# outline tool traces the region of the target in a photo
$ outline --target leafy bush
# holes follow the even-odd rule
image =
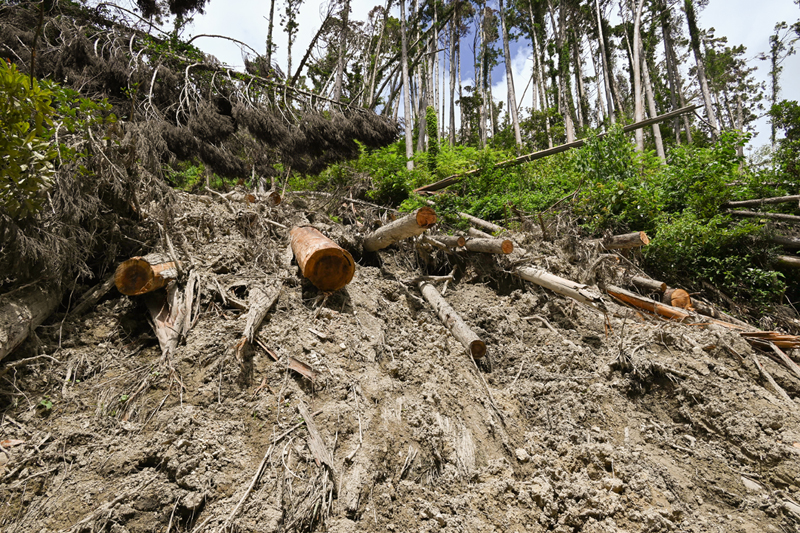
[[[58,154],[51,142],[54,133],[53,118],[55,111],[51,105],[53,98],[52,92],[35,82],[31,86],[28,78],[17,70],[16,66],[0,60],[0,116],[0,126],[4,133],[0,138],[0,206],[6,210],[12,218],[23,218],[38,212],[41,207],[41,192],[50,185],[55,170],[53,162]]]

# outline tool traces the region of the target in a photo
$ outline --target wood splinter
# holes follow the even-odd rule
[[[449,329],[451,333],[467,350],[474,359],[479,359],[484,357],[486,353],[486,344],[469,327],[431,284],[424,281],[420,281],[418,286],[425,300],[433,307],[443,324]]]
[[[350,253],[340,247],[313,227],[294,227],[290,232],[292,250],[303,275],[321,291],[330,292],[335,291],[345,286],[352,280],[355,270],[355,263]]]
[[[434,210],[428,207],[422,207],[416,211],[402,218],[396,220],[376,230],[365,238],[364,243],[364,251],[373,252],[387,247],[395,243],[408,238],[420,235],[435,224],[438,219]]]

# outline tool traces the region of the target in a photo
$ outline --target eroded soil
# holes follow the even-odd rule
[[[344,226],[328,219],[319,200],[296,197],[275,208],[234,205],[232,214],[218,198],[209,205],[185,194],[173,230],[183,255],[200,276],[200,317],[174,354],[164,358],[149,324],[143,297],[126,297],[113,290],[87,314],[77,318],[56,317],[5,363],[39,354],[49,356],[7,371],[2,380],[0,527],[9,532],[92,531],[127,532],[296,531],[587,532],[800,532],[800,380],[725,327],[674,324],[629,310],[606,298],[607,314],[509,275],[514,262],[534,265],[566,278],[593,283],[616,282],[616,270],[587,271],[596,257],[571,236],[547,243],[535,232],[513,234],[519,250],[510,257],[453,255],[405,242],[372,255],[359,248],[371,216],[362,205],[334,209]],[[295,264],[287,274],[280,264],[288,242],[286,231],[265,219],[288,226],[309,221],[350,251],[359,263],[352,283],[326,298],[301,277]],[[456,272],[444,291],[448,302],[487,344],[492,366],[474,364],[409,281],[420,274],[446,274]],[[219,293],[247,302],[248,287],[280,283],[283,291],[258,332],[259,345],[241,360],[234,354],[247,315]],[[305,404],[332,462],[320,464],[309,446],[309,426],[297,410]],[[791,406],[763,380],[754,363],[754,354],[792,399]],[[289,368],[290,356],[316,371],[314,382]]]

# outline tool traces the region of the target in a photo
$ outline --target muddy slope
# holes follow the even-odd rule
[[[514,235],[528,257],[450,256],[407,243],[367,255],[358,246],[367,226],[336,224],[322,212],[326,206],[298,197],[274,208],[233,205],[233,213],[217,198],[211,204],[184,195],[173,232],[201,281],[200,317],[174,355],[163,358],[141,298],[111,293],[85,316],[47,323],[27,345],[2,364],[28,357],[47,356],[5,371],[2,381],[0,528],[9,532],[293,531],[592,532],[800,532],[800,381],[763,355],[756,355],[792,400],[791,406],[763,380],[753,361],[754,350],[732,330],[670,323],[640,315],[609,301],[607,315],[506,274],[517,259],[571,279],[582,280],[594,257],[569,238],[549,244],[533,234]],[[349,249],[359,262],[353,282],[327,299],[292,270],[281,276],[287,231],[267,220],[287,226],[308,221]],[[447,274],[454,269],[456,279],[448,283],[445,298],[488,345],[492,369],[472,362],[408,280],[420,274]],[[234,304],[247,299],[248,286],[282,282],[282,293],[259,330],[260,347],[239,361],[233,351],[242,334],[245,313]],[[289,368],[290,356],[316,371],[314,382]],[[357,206],[356,216],[366,224],[372,214]],[[594,282],[615,281],[610,273],[599,271]],[[322,458],[311,444],[316,434],[322,441]],[[336,220],[354,217],[349,205]],[[310,424],[298,407],[315,414]]]

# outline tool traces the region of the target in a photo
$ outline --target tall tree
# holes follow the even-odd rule
[[[602,61],[605,92],[608,104],[608,111],[611,122],[616,122],[613,98],[611,86],[611,82],[613,75],[610,68],[606,50],[605,40],[603,30],[603,19],[601,15],[600,4],[600,0],[595,0],[597,20],[597,26],[599,39],[600,53]]]
[[[335,81],[333,99],[338,102],[341,100],[344,73],[347,65],[347,37],[349,29],[348,27],[350,7],[350,0],[344,0],[344,4],[341,13],[341,28],[339,36],[339,42],[337,60],[336,76]]]
[[[673,33],[677,29],[672,21],[672,11],[668,8],[666,0],[659,0],[658,8],[660,13],[660,17],[667,75],[670,88],[670,101],[673,109],[686,106],[686,102],[683,90],[683,86],[679,68],[677,55],[675,51]],[[688,114],[683,114],[681,118],[687,138],[687,143],[692,144],[692,136],[690,123]],[[678,125],[678,118],[674,118],[674,127],[676,138],[676,142],[680,145],[680,133]]]
[[[281,18],[281,22],[287,35],[287,70],[286,74],[288,79],[292,79],[292,50],[294,42],[299,26],[297,19],[297,14],[304,0],[286,0],[286,4],[284,14]]]
[[[400,5],[401,39],[401,58],[404,100],[404,113],[405,135],[407,166],[407,170],[413,170],[414,166],[413,155],[412,110],[411,112],[410,89],[410,85],[408,63],[407,38],[405,8],[405,0],[399,0]]]
[[[505,67],[507,82],[508,104],[508,112],[512,121],[517,149],[521,148],[522,144],[516,100],[509,43],[509,38],[506,21],[506,15],[503,0],[499,0],[499,13],[502,35]]]
[[[720,131],[710,92],[705,72],[704,59],[700,45],[700,31],[697,25],[694,0],[684,0],[684,11],[686,15],[690,36],[690,43],[694,55],[697,68],[697,74],[704,100],[706,115],[714,137],[719,137]]]
[[[639,122],[644,120],[644,114],[642,96],[641,63],[640,53],[641,47],[641,37],[640,33],[641,17],[644,0],[637,0],[635,7],[633,26],[633,40],[634,40],[632,53],[633,71],[634,99],[634,122]],[[636,147],[637,151],[643,151],[644,147],[643,132],[641,128],[635,130]]]

